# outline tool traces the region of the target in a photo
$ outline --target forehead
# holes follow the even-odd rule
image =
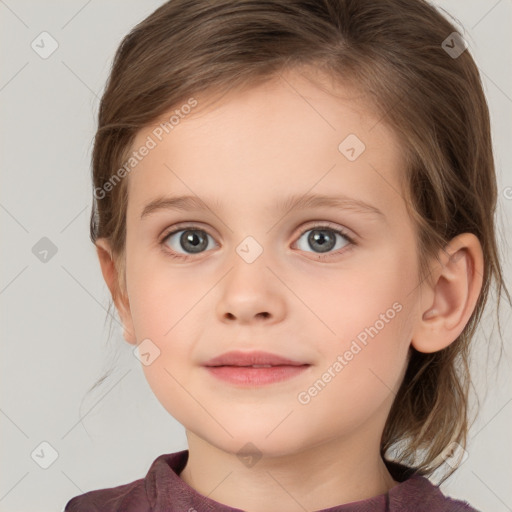
[[[391,201],[396,202],[403,165],[402,152],[397,138],[357,90],[339,85],[334,91],[331,83],[322,85],[299,74],[287,73],[267,83],[223,95],[220,100],[211,101],[213,97],[206,94],[194,96],[196,106],[180,116],[170,129],[163,131],[161,127],[179,106],[137,134],[131,149],[137,150],[151,139],[155,145],[129,175],[129,211],[140,214],[149,200],[162,195],[194,195],[214,198],[218,204],[225,196],[233,206],[246,207],[260,205],[263,199],[280,199],[285,191],[289,195],[314,192],[331,194],[337,190],[344,195],[367,201],[382,209]]]

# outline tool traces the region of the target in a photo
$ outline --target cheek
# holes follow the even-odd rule
[[[142,263],[143,258],[135,255],[128,270],[130,278],[129,288],[130,306],[134,327],[138,337],[149,338],[164,341],[173,337],[177,327],[188,323],[195,313],[194,309],[205,292],[205,285],[209,280],[191,276],[191,269],[173,267],[166,259],[160,256],[149,263]]]
[[[205,291],[198,292],[189,278],[187,282],[180,283],[180,278],[173,276],[165,276],[165,269],[154,267],[140,272],[132,282],[133,299],[130,303],[134,327],[138,340],[149,339],[152,343],[151,347],[157,355],[148,365],[142,364],[145,377],[156,398],[171,415],[187,427],[190,420],[193,424],[201,421],[201,412],[195,405],[187,391],[189,387],[189,373],[196,335],[197,323],[197,315],[200,308],[197,301]]]
[[[315,311],[321,321],[311,315],[311,320],[320,334],[316,337],[322,360],[315,377],[320,380],[317,387],[321,390],[322,398],[311,400],[319,404],[333,403],[333,407],[361,409],[360,413],[374,409],[385,400],[394,397],[403,376],[410,340],[410,314],[415,278],[415,262],[406,252],[400,253],[397,249],[379,253],[378,262],[369,262],[351,270],[343,269],[338,276],[324,281],[322,287],[303,287],[304,302],[317,305]],[[354,422],[359,415],[354,414]]]
[[[365,330],[376,324],[379,331],[393,331],[406,315],[404,311],[414,296],[413,292],[417,280],[414,260],[398,247],[389,245],[377,253],[354,257],[354,263],[335,271],[330,270],[322,274],[316,273],[307,279],[297,280],[295,289],[297,293],[316,315],[307,315],[316,325],[319,333],[327,340],[344,340],[351,339],[362,333],[363,339]]]
[[[139,342],[148,338],[157,347],[153,349],[158,355],[150,365],[143,367],[147,380],[157,395],[158,389],[164,389],[172,396],[177,396],[179,388],[178,382],[183,382],[187,375],[188,368],[191,364],[196,342],[202,323],[197,319],[206,317],[205,307],[209,302],[201,300],[207,290],[205,283],[209,282],[196,276],[192,280],[189,269],[173,270],[167,261],[155,261],[151,264],[140,264],[142,257],[133,256],[132,261],[129,291],[130,307],[134,329]],[[177,381],[173,380],[173,375]]]

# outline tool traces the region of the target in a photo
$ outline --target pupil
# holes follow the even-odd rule
[[[333,236],[328,234],[326,237],[324,233],[328,233],[327,231],[317,230],[312,230],[310,236],[307,238],[313,249],[315,244],[319,244],[319,252],[326,252],[330,250],[334,247],[335,241]]]
[[[180,241],[185,250],[194,253],[200,252],[206,248],[207,244],[207,238],[204,236],[199,236],[196,231],[184,231],[181,237]],[[187,244],[191,244],[191,248],[187,248]]]

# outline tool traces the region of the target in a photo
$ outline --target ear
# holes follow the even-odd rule
[[[432,272],[433,284],[424,284],[426,292],[422,289],[419,314],[412,337],[411,344],[418,352],[429,353],[438,351],[447,347],[460,335],[473,312],[480,293],[483,281],[483,253],[480,242],[474,234],[464,233],[453,238],[447,246],[440,251],[441,266],[437,261]]]
[[[121,289],[120,285],[119,272],[115,265],[115,262],[112,256],[112,251],[108,240],[104,238],[99,238],[95,243],[103,277],[109,289],[116,308],[123,324],[124,331],[123,336],[128,343],[135,345],[137,342],[135,336],[129,303],[126,291]]]

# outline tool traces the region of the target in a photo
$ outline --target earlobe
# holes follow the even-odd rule
[[[123,325],[124,332],[123,336],[128,343],[133,344],[137,344],[134,332],[128,298],[121,291],[119,285],[119,275],[115,263],[109,241],[103,238],[99,238],[95,243],[98,257],[103,277],[111,294],[113,301]]]
[[[429,353],[439,351],[451,344],[463,331],[473,312],[481,290],[483,279],[483,253],[480,242],[476,236],[470,233],[464,233],[452,239],[446,248],[441,251],[440,256],[441,264],[437,263],[432,272],[435,278],[433,288],[429,285],[428,293],[422,292],[422,296],[428,296],[428,302],[420,304],[420,316],[417,320],[412,339],[411,344],[418,352]]]

